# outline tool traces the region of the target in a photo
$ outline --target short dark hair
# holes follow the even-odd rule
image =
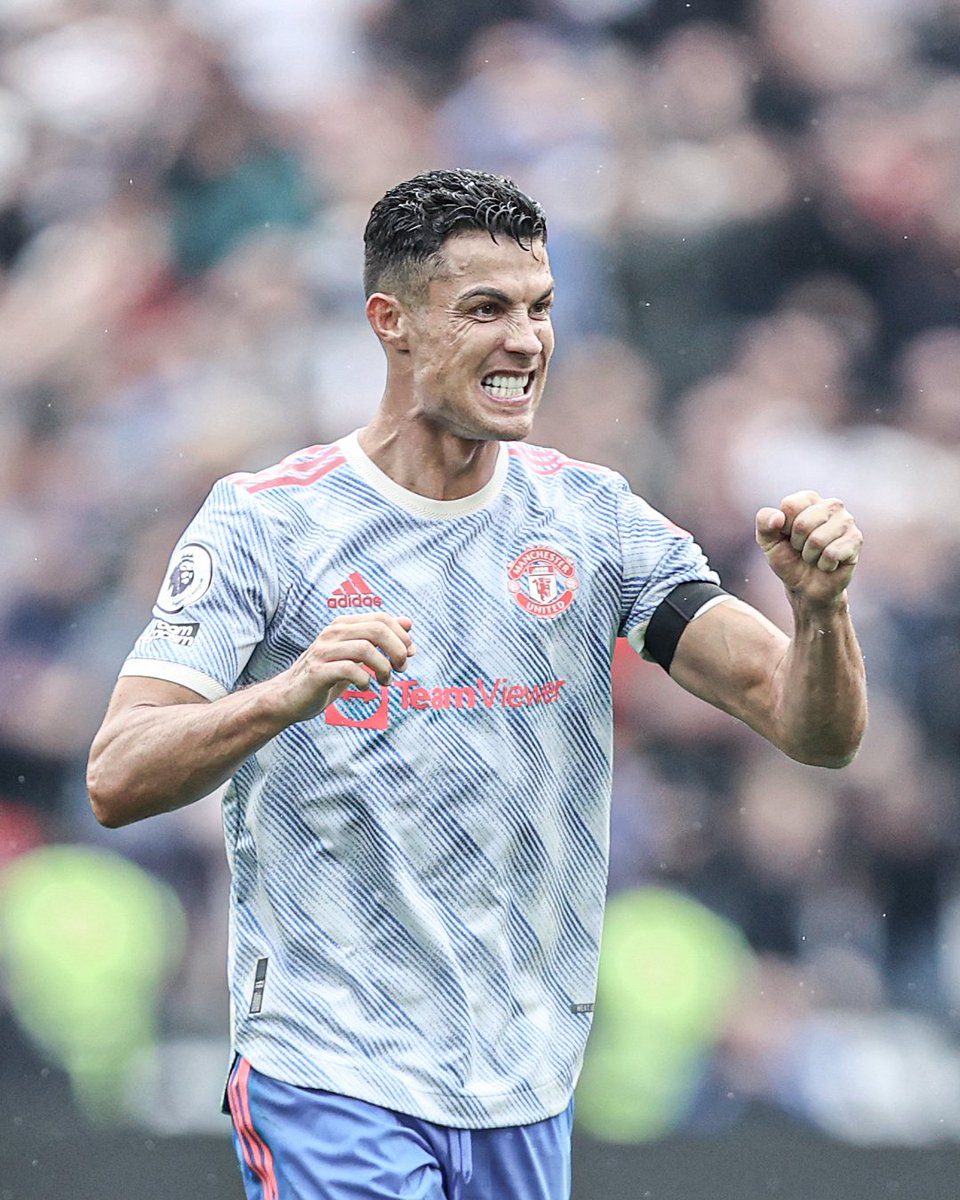
[[[410,297],[422,291],[428,279],[440,269],[442,244],[452,235],[477,231],[510,237],[528,251],[536,241],[547,242],[546,218],[540,205],[507,178],[477,170],[453,169],[427,172],[394,186],[373,206],[364,234],[364,294],[385,291]]]

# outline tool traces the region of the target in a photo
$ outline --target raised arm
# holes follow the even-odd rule
[[[858,561],[862,536],[843,503],[806,490],[784,498],[779,508],[764,508],[757,514],[756,538],[771,568],[784,584],[793,612],[794,630],[790,638],[752,607],[736,599],[715,605],[687,625],[679,640],[670,668],[670,675],[687,690],[744,721],[789,756],[801,762],[826,767],[843,767],[856,755],[866,725],[867,705],[864,664],[849,612],[846,590]]]
[[[106,715],[92,745],[87,769],[87,786],[94,813],[100,822],[112,828],[185,806],[205,796],[233,775],[242,762],[287,726],[314,717],[351,687],[369,688],[372,676],[386,686],[393,669],[402,670],[413,649],[410,618],[379,614],[375,617],[353,615],[336,617],[291,667],[268,680],[210,702],[186,687],[163,680],[134,676],[119,679]]]

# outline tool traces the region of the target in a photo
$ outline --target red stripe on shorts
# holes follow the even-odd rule
[[[241,1056],[228,1090],[232,1099],[231,1112],[240,1142],[245,1162],[261,1184],[263,1191],[263,1200],[279,1200],[279,1195],[272,1154],[254,1127],[250,1109],[248,1083],[251,1067],[249,1062]]]

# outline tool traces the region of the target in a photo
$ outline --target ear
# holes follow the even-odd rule
[[[378,292],[371,295],[366,302],[366,316],[374,332],[386,350],[405,352],[408,348],[408,339],[410,316],[409,310],[397,297],[391,294]]]

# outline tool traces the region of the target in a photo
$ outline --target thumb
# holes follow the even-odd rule
[[[782,535],[787,519],[786,514],[780,509],[769,507],[764,507],[759,510],[756,516],[756,540],[759,546],[765,551],[778,544],[782,539]]]

